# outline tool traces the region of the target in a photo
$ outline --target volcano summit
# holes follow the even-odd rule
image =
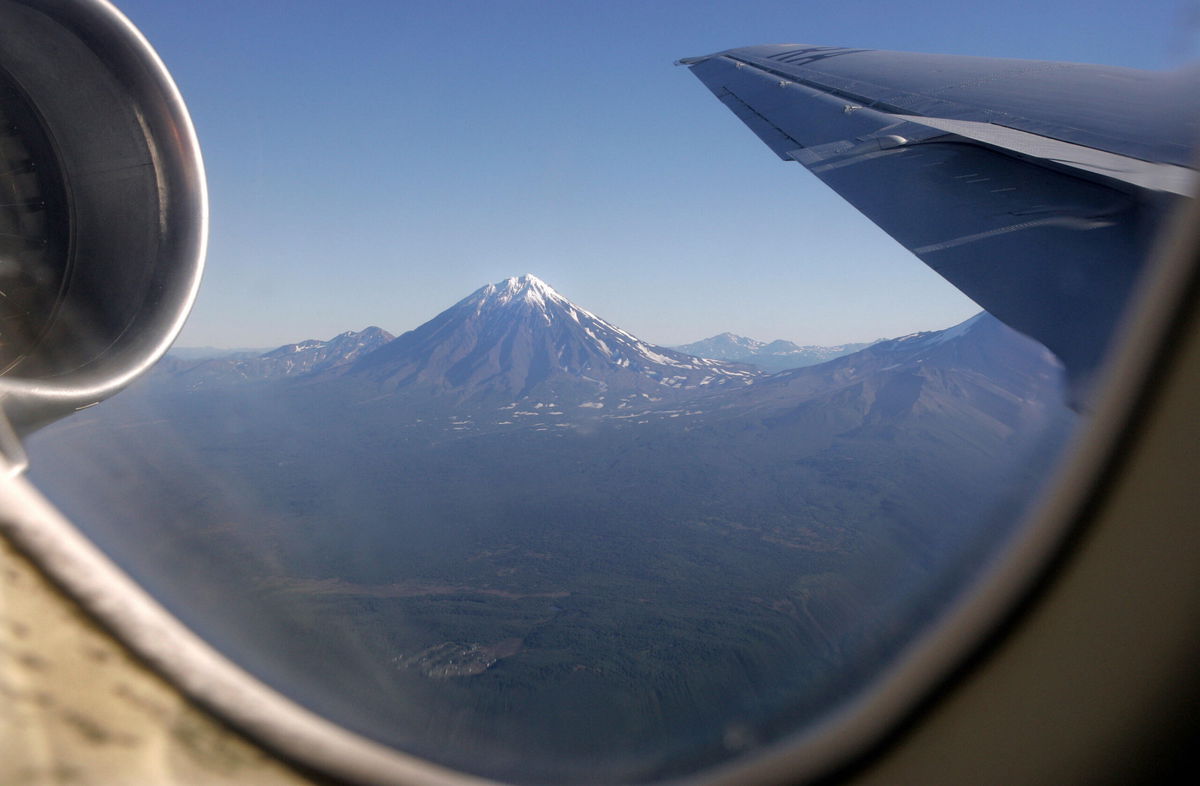
[[[750,366],[699,358],[647,343],[571,302],[537,277],[529,274],[484,286],[429,321],[348,366],[346,374],[379,382],[385,389],[423,388],[465,399],[586,398],[609,392],[643,392],[653,394],[748,383],[762,374]]]

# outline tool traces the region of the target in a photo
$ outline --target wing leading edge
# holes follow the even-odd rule
[[[1194,145],[1200,138],[1200,70],[1162,73],[1089,65],[787,45],[749,47],[681,61],[783,160],[798,161],[947,280],[1004,322],[1042,342],[1061,358],[1078,397],[1098,367],[1161,221],[1175,202],[1195,195]]]

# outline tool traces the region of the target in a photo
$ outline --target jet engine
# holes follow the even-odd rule
[[[9,427],[0,429],[0,450],[15,469],[24,465],[19,439],[37,428],[113,395],[150,367],[168,349],[190,310],[201,276],[207,236],[207,199],[202,159],[189,115],[167,70],[139,31],[105,0],[0,0],[0,407]]]

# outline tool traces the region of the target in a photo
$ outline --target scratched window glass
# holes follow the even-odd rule
[[[120,4],[158,49],[188,102],[206,158],[213,215],[206,286],[176,348],[128,390],[42,430],[30,440],[31,478],[80,528],[182,621],[267,684],[344,726],[404,751],[466,772],[526,783],[639,782],[694,773],[788,738],[864,695],[953,605],[1011,541],[1088,411],[1115,328],[1166,215],[1191,193],[1196,71],[1171,71],[1170,9],[1082,19],[1051,2],[1036,10],[958,8],[902,9],[857,18],[786,3],[718,3],[701,15],[685,3],[515,6],[365,2],[329,11],[322,3],[208,3],[192,8],[134,0]],[[16,225],[50,237],[56,218],[20,212],[46,188],[29,176],[29,143],[1,136],[0,248]],[[725,46],[793,38],[864,42],[873,50],[803,45]],[[1155,30],[1158,40],[1106,48],[1132,27]],[[1095,112],[1116,91],[1139,112]],[[890,50],[948,51],[984,57],[912,55]]]

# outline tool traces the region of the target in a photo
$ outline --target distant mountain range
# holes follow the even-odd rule
[[[166,371],[187,375],[193,385],[299,376],[318,372],[347,373],[369,377],[391,389],[414,387],[455,395],[456,399],[511,398],[566,395],[569,389],[584,399],[598,390],[653,393],[663,386],[677,391],[749,382],[760,375],[820,364],[859,351],[880,341],[827,346],[801,345],[785,340],[765,342],[728,332],[683,345],[664,347],[646,343],[569,301],[536,276],[529,274],[484,286],[418,328],[396,337],[377,326],[343,333],[328,340],[311,339],[270,350],[223,350],[211,347],[174,349],[163,362]],[[373,354],[387,344],[387,351]]]
[[[884,340],[816,364],[779,372],[651,345],[572,303],[533,275],[486,285],[410,332],[394,337],[377,327],[294,344],[248,358],[168,359],[128,391],[37,433],[30,442],[31,476],[41,489],[183,620],[245,666],[319,712],[407,751],[501,780],[537,783],[580,781],[643,782],[688,771],[689,762],[728,759],[731,727],[748,740],[775,741],[854,695],[946,607],[1006,537],[1048,472],[1076,417],[1065,405],[1062,369],[1048,351],[984,313],[951,328]],[[811,349],[716,336],[698,352],[798,358]]]
[[[874,342],[854,343],[832,346],[798,345],[790,341],[780,340],[764,342],[727,332],[698,341],[673,347],[679,351],[695,356],[753,365],[766,371],[773,372],[817,364],[863,349]]]
[[[649,344],[571,302],[535,275],[529,274],[486,285],[417,328],[397,337],[375,326],[342,333],[327,341],[312,339],[262,352],[187,348],[173,351],[164,363],[167,371],[187,376],[195,385],[320,374],[370,379],[389,390],[414,388],[463,400],[575,397],[584,399],[609,392],[659,394],[748,384],[763,374],[814,365],[856,352],[872,344],[856,343],[834,346],[799,345],[782,339],[767,343],[726,332],[700,341],[670,348]]]
[[[206,355],[197,360],[192,352],[170,353],[160,362],[158,371],[186,377],[193,386],[291,377],[327,371],[352,362],[362,356],[394,340],[395,336],[380,328],[372,326],[359,331],[346,331],[328,340],[308,340],[282,346],[266,352],[250,354],[244,351],[233,351],[217,356]]]
[[[1058,367],[1051,354],[984,313],[952,328],[860,345],[801,347],[781,340],[767,344],[726,333],[686,347],[697,352],[800,362],[799,367],[770,374],[751,364],[697,356],[647,343],[569,301],[534,275],[523,275],[482,287],[419,327],[396,337],[377,327],[343,333],[327,341],[307,340],[248,358],[240,356],[193,361],[171,358],[158,371],[191,389],[290,380],[314,390],[342,391],[328,394],[372,401],[370,409],[389,424],[434,409],[464,413],[465,421],[447,413],[460,433],[502,427],[569,428],[576,421],[682,418],[687,423],[788,410],[792,419],[805,411],[839,429],[884,419],[894,423],[922,412],[974,409],[967,419],[974,424],[989,418],[1015,430],[1026,409],[1057,405]]]
[[[832,436],[881,424],[921,424],[920,428],[980,429],[1016,435],[1063,406],[1059,365],[1049,352],[984,312],[955,327],[861,345],[804,348],[781,340],[767,344],[728,333],[685,346],[692,351],[802,365],[771,374],[756,365],[700,356],[649,344],[571,302],[534,275],[523,275],[482,287],[420,326],[397,337],[377,327],[286,345],[253,357],[233,356],[193,361],[168,357],[156,370],[151,389],[231,391],[249,383],[248,397],[265,384],[276,398],[347,403],[382,431],[422,434],[429,439],[532,429],[562,433],[607,424],[670,422],[689,429],[736,421],[751,429],[793,424],[793,446],[825,445]]]
[[[242,357],[256,357],[270,350],[270,348],[263,347],[259,348],[229,348],[206,346],[174,346],[169,351],[167,356],[185,361],[197,361],[215,358]]]

